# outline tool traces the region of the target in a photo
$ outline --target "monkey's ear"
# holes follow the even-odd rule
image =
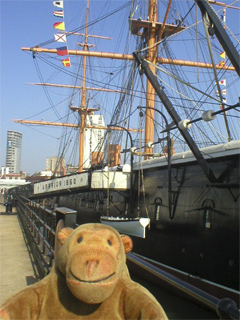
[[[121,238],[124,246],[125,252],[125,253],[129,253],[132,250],[133,246],[132,240],[129,236],[125,235],[121,235]]]
[[[60,240],[61,245],[63,245],[63,244],[68,237],[74,229],[68,227],[61,229],[61,230],[57,235],[59,242]]]

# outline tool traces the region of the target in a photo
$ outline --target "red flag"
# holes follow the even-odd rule
[[[63,60],[62,61],[63,65],[66,67],[70,67],[71,65],[70,60],[71,59],[67,58]]]
[[[64,56],[64,55],[68,55],[68,51],[67,46],[62,47],[58,48],[57,49],[57,55]]]

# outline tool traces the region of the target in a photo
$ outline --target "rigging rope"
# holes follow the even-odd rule
[[[60,119],[61,117],[54,105],[48,92],[46,88],[45,87],[43,88],[45,93],[50,105],[51,105],[51,107],[58,118]],[[43,82],[43,79],[40,69],[36,60],[35,58],[34,60],[35,66],[41,82],[42,80]]]
[[[205,14],[203,18],[203,23],[206,36],[208,45],[209,52],[211,59],[213,67],[213,71],[215,79],[216,85],[217,85],[218,93],[220,97],[222,108],[224,108],[223,102],[223,98],[222,93],[220,87],[219,81],[217,75],[216,68],[214,63],[214,59],[211,45],[209,37],[208,27],[209,21],[207,20],[208,18],[209,17]],[[226,115],[226,113],[224,113],[224,119],[227,132],[228,136],[228,141],[231,141],[231,135],[227,120]]]
[[[131,2],[130,0],[129,2],[128,2],[117,9],[114,10],[107,14],[106,14],[99,18],[94,20],[93,21],[88,23],[88,27],[89,27],[111,16],[117,13],[130,6]],[[79,27],[72,30],[67,34],[66,35],[67,37],[73,34],[74,33],[78,32],[85,29],[86,28],[86,24],[83,24],[85,25]],[[51,39],[37,45],[35,46],[41,47],[48,44],[56,42],[55,41],[55,39]]]

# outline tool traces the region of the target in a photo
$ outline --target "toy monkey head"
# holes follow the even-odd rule
[[[62,229],[58,234],[58,238],[62,245],[56,258],[55,266],[66,278],[67,285],[74,296],[78,299],[86,303],[93,304],[101,303],[109,297],[113,291],[117,283],[118,279],[127,274],[126,258],[126,254],[132,250],[132,240],[126,235],[121,236],[116,230],[108,226],[100,224],[85,224],[75,229],[67,228]]]

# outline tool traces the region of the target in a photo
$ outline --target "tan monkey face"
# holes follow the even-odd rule
[[[130,238],[126,236],[121,237],[114,229],[96,224],[90,224],[81,226],[72,232],[66,248],[67,251],[65,269],[67,284],[69,288],[75,297],[84,302],[92,304],[100,303],[109,297],[114,289],[119,277],[120,269],[125,261],[125,252],[131,251],[132,243]]]

